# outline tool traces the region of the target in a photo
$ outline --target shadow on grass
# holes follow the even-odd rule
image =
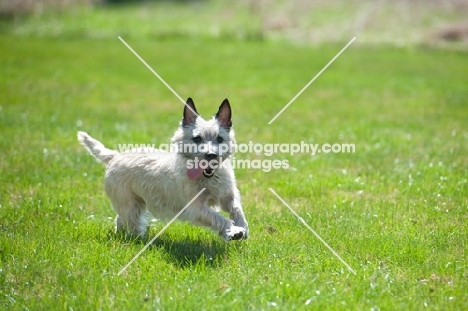
[[[227,243],[219,239],[213,240],[177,240],[165,235],[163,235],[153,242],[152,247],[157,248],[163,248],[169,256],[171,262],[177,266],[182,267],[186,267],[201,264],[210,267],[218,267],[220,264],[227,255]]]
[[[158,249],[163,249],[168,257],[168,261],[178,267],[188,267],[201,264],[208,267],[218,267],[224,260],[227,256],[228,244],[219,238],[208,239],[205,237],[195,238],[193,237],[181,240],[181,238],[165,234],[163,234],[154,241],[147,251]],[[106,241],[118,241],[121,243],[145,246],[150,240],[138,238],[127,238],[124,233],[116,233],[112,230],[108,230],[106,237]]]

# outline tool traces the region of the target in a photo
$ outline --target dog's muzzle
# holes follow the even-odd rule
[[[205,168],[203,172],[203,176],[206,178],[212,178],[214,175],[214,171],[217,167],[219,164],[217,160],[218,154],[217,154],[213,152],[210,152],[205,155],[206,160],[209,161],[209,167]]]
[[[214,170],[210,168],[208,168],[203,171],[203,176],[206,178],[212,178],[214,175]]]

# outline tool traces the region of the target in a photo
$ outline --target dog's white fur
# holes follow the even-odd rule
[[[237,189],[234,172],[230,164],[231,149],[224,154],[220,152],[219,144],[214,143],[219,135],[225,143],[235,144],[234,133],[231,127],[231,109],[227,100],[223,102],[216,116],[207,121],[198,116],[193,101],[189,98],[184,109],[184,117],[178,129],[171,140],[174,145],[180,142],[192,142],[193,137],[198,136],[203,138],[202,143],[210,143],[208,151],[215,154],[217,159],[224,159],[223,166],[215,170],[213,179],[202,176],[195,180],[189,179],[187,175],[187,161],[196,157],[203,158],[207,154],[195,153],[174,153],[164,152],[156,149],[152,152],[119,152],[108,149],[101,143],[84,132],[78,132],[78,139],[92,155],[106,166],[105,183],[105,190],[117,214],[116,221],[116,231],[124,231],[131,237],[146,236],[148,224],[148,212],[159,219],[168,220],[172,218],[205,187],[207,189],[179,216],[179,220],[188,221],[196,225],[208,227],[217,232],[227,241],[248,238],[248,225],[242,209],[239,190]],[[226,219],[215,210],[218,206],[230,214],[230,219]]]

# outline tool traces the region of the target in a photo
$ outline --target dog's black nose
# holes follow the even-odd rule
[[[217,156],[217,154],[215,153],[208,153],[205,155],[206,159],[211,160],[216,158]]]

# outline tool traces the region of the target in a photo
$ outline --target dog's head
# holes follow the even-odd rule
[[[222,167],[223,163],[232,155],[235,145],[235,139],[231,119],[231,108],[228,100],[226,98],[220,106],[218,111],[214,117],[208,121],[203,119],[198,113],[194,103],[189,97],[184,108],[183,118],[178,129],[170,142],[175,145],[180,155],[187,159],[187,174],[189,178],[193,180],[198,179],[202,174],[204,178],[210,178],[214,176],[216,170]]]

